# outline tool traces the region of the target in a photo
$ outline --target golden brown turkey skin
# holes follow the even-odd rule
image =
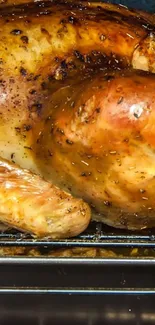
[[[88,4],[52,4],[48,2],[40,7],[35,4],[31,4],[14,8],[10,7],[0,10],[0,26],[1,30],[0,41],[1,68],[0,73],[0,156],[34,172],[77,196],[86,200],[98,214],[95,218],[115,227],[138,229],[155,226],[154,181],[154,113],[155,97],[154,93],[155,77],[146,73],[126,72],[106,72],[107,62],[116,69],[133,63],[136,68],[140,63],[142,69],[153,71],[154,67],[153,57],[154,53],[152,44],[154,37],[154,27],[146,19],[135,16],[129,12],[129,16],[122,11],[112,10],[101,6],[90,8]],[[89,212],[85,221],[78,216],[78,211],[75,212],[72,234],[78,233],[84,229],[89,221]],[[72,235],[66,230],[68,220],[57,237]],[[1,220],[7,222],[12,219],[15,226],[14,218],[5,215]],[[2,189],[2,195],[8,200],[10,193]],[[28,223],[26,230],[32,231],[32,224]],[[54,221],[50,236],[54,236]],[[41,229],[39,226],[34,233],[39,234]],[[101,73],[99,67],[106,71]],[[37,179],[37,187],[41,183]],[[18,197],[19,192],[13,194]],[[151,37],[151,43],[147,43]]]
[[[40,76],[35,80],[27,81],[26,77],[14,78],[2,77],[0,84],[0,156],[38,173],[46,179],[67,190],[76,196],[82,198],[91,205],[98,214],[95,218],[113,226],[132,229],[139,229],[155,226],[155,206],[154,202],[155,172],[154,150],[155,142],[155,120],[155,94],[154,90],[155,76],[145,73],[124,71],[120,72],[101,72],[91,73],[86,71],[62,81],[44,79]]]
[[[38,173],[45,178],[88,202],[98,214],[93,217],[115,227],[134,229],[140,229],[155,226],[155,206],[154,202],[155,172],[154,150],[155,142],[155,94],[154,90],[155,76],[145,73],[124,71],[120,72],[100,72],[92,73],[85,71],[63,81],[49,80],[48,78],[44,80],[40,77],[36,80],[27,82],[24,76],[14,83],[11,78],[4,78],[1,84],[0,127],[0,156]]]
[[[26,231],[38,237],[55,238],[65,238],[75,236],[85,230],[89,223],[90,219],[90,210],[87,204],[81,200],[75,198],[47,182],[38,176],[31,173],[27,170],[21,168],[2,159],[0,159],[0,221],[12,227],[14,227],[20,230]]]
[[[149,23],[154,24],[155,21],[154,16],[153,14],[139,10],[132,9],[127,7],[123,5],[119,5],[108,3],[101,2],[97,1],[94,2],[92,1],[88,3],[88,2],[81,0],[82,1],[77,1],[77,0],[73,2],[72,0],[68,0],[68,2],[75,4],[76,3],[80,3],[81,5],[88,6],[92,9],[99,6],[102,7],[102,8],[114,13],[119,13],[120,11],[122,15],[127,16],[132,16],[136,18],[140,18],[141,17],[148,21]],[[46,3],[50,2],[52,3],[54,1],[46,0],[43,1],[39,0],[0,0],[0,7],[13,6],[21,5],[23,4],[34,3],[39,5],[39,3]],[[59,1],[60,4],[63,1]]]
[[[4,158],[17,163],[22,167],[35,171],[48,180],[65,189],[88,202],[98,214],[93,217],[115,227],[134,229],[139,229],[155,226],[155,206],[154,202],[155,172],[154,150],[155,142],[155,94],[154,90],[155,76],[145,73],[124,71],[120,72],[100,72],[92,73],[85,71],[64,81],[44,80],[40,77],[36,80],[27,82],[24,76],[14,83],[11,78],[5,78],[1,84],[0,127],[0,155]]]
[[[0,8],[0,49],[1,69],[7,70],[10,75],[28,74],[41,75],[54,75],[56,79],[62,79],[68,72],[80,67],[82,70],[86,66],[102,66],[102,69],[106,65],[118,67],[129,65],[146,70],[154,71],[154,48],[151,46],[154,41],[154,32],[155,28],[150,15],[134,12],[118,6],[97,3],[79,2],[66,2],[48,1],[23,4],[15,6],[5,6]]]
[[[154,91],[155,77],[135,72],[123,72],[119,73],[98,74],[84,79],[84,76],[66,82],[51,95],[50,83],[44,94],[47,99],[47,103],[41,113],[41,119],[34,131],[31,145],[33,158],[42,175],[46,178],[51,180],[61,187],[67,188],[75,195],[81,197],[91,205],[99,214],[95,218],[115,227],[134,229],[140,229],[155,226],[155,203],[154,199],[155,177],[155,161],[154,157],[155,135],[155,95]]]

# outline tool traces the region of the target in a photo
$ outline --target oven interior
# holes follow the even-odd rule
[[[18,324],[43,325],[56,324],[94,325],[105,324],[154,324],[155,320],[154,304],[155,284],[155,229],[136,232],[131,232],[113,229],[102,224],[93,222],[86,232],[75,238],[66,240],[39,240],[10,229],[0,234],[0,325]],[[134,8],[155,12],[155,0],[113,0],[112,3],[119,3]]]

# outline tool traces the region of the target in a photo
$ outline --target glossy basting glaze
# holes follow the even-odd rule
[[[155,77],[151,72],[155,71],[154,58],[154,17],[148,14],[132,11],[122,7],[107,4],[79,2],[47,1],[43,2],[22,4],[2,6],[0,10],[0,113],[0,156],[8,161],[7,170],[2,159],[0,198],[0,219],[13,226],[33,233],[39,236],[58,237],[66,237],[76,235],[86,228],[90,219],[89,207],[80,200],[82,198],[92,207],[93,218],[115,227],[134,229],[141,229],[155,226],[154,179],[155,172],[154,163],[154,135],[155,97],[154,93]],[[46,197],[46,210],[48,217],[44,219],[44,200],[33,198],[31,206],[31,218],[27,218],[24,208],[22,195],[24,195],[24,202],[29,201],[34,179],[35,191],[40,191],[41,182],[48,188],[50,182],[60,187],[59,193],[52,186],[54,195],[49,191]],[[69,196],[71,202],[76,208],[69,222],[66,216],[66,204],[63,197],[67,195],[63,190],[70,192],[79,199]],[[57,219],[55,217],[58,199],[62,200],[63,209]],[[9,170],[13,172],[14,186],[7,187],[6,174],[9,180]],[[37,225],[37,213],[42,210],[41,220],[46,223],[41,231],[42,224]],[[25,182],[22,172],[22,167],[32,172],[26,171],[26,191],[22,192]],[[17,219],[14,211],[13,199],[17,202],[17,208],[20,212]],[[77,211],[82,205],[85,209],[85,213]],[[60,232],[56,227],[60,217]],[[17,163],[18,167],[14,167],[8,162]],[[8,214],[8,202],[11,198],[10,209]],[[18,196],[21,190],[21,200]],[[32,174],[39,174],[39,178]]]
[[[1,159],[0,164],[0,200],[1,204],[0,211],[0,220],[8,225],[14,225],[14,227],[20,230],[24,230],[38,237],[51,238],[58,238],[71,237],[76,235],[83,231],[87,227],[90,220],[90,210],[87,204],[82,201],[82,200],[74,198],[69,194],[64,192],[56,187],[45,181],[37,175],[32,174],[28,171],[20,168],[6,161]]]
[[[133,66],[137,69],[141,63],[140,69],[154,71],[154,62],[152,62],[151,50],[154,43],[154,26],[152,16],[130,11],[124,8],[112,5],[82,2],[60,1],[59,4],[55,1],[46,1],[44,2],[28,3],[24,5],[10,6],[2,7],[0,13],[0,27],[3,32],[0,39],[1,59],[2,68],[5,68],[15,75],[20,75],[21,72],[34,75],[41,74],[43,78],[49,74],[57,79],[60,78],[59,71],[63,69],[65,64],[67,65],[66,70],[70,70],[83,66],[92,65],[105,67],[105,64],[111,67],[111,63],[114,63],[115,68],[122,66]],[[142,53],[142,48],[145,53],[145,59]],[[136,59],[139,54],[140,58]]]
[[[79,77],[79,80],[73,78],[65,83],[56,91],[48,97],[48,103],[43,113],[39,131],[40,137],[34,137],[31,144],[37,158],[36,164],[44,177],[53,181],[58,185],[71,191],[71,193],[86,200],[98,213],[94,218],[112,226],[123,228],[135,229],[155,226],[154,212],[154,188],[155,184],[154,173],[154,160],[155,130],[154,126],[155,106],[155,97],[154,93],[155,75],[148,76],[140,72],[131,72],[98,73],[92,76]],[[55,104],[54,110],[51,102]]]

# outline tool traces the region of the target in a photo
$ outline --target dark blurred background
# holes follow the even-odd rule
[[[155,0],[113,0],[107,1],[105,0],[105,2],[110,2],[118,4],[121,3],[123,5],[125,5],[129,7],[145,10],[146,11],[155,12]]]

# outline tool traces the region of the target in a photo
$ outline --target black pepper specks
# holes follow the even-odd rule
[[[76,69],[76,65],[71,61],[69,63],[68,61],[68,65],[67,63],[69,69],[72,70]]]
[[[49,81],[52,81],[53,79],[53,75],[49,75],[48,78]]]
[[[36,91],[37,90],[33,89],[28,92],[32,95],[36,93]]]
[[[100,107],[96,108],[95,112],[96,110],[96,113],[100,113],[100,108],[98,108]]]
[[[20,133],[19,132],[21,131],[20,127],[15,127],[16,132]]]
[[[32,126],[30,125],[24,125],[23,127],[24,131],[30,131],[32,128]]]
[[[41,31],[43,33],[48,34],[48,31],[44,28],[42,26]]]
[[[85,58],[84,56],[85,63],[86,63],[90,64],[92,61],[91,57],[89,55],[85,55]]]
[[[11,31],[10,34],[15,35],[19,35],[23,33],[22,31],[18,29],[15,29]]]
[[[21,67],[20,70],[20,72],[22,76],[26,76],[27,74],[27,72],[25,68]]]
[[[59,57],[55,57],[54,61],[55,59],[55,62],[59,63],[58,62],[60,61]]]
[[[75,57],[80,60],[80,61],[85,62],[84,56],[78,51],[76,49],[74,52]]]
[[[24,146],[25,149],[32,150],[32,147],[26,146]]]
[[[72,141],[68,139],[66,139],[66,143],[70,145],[73,145],[73,141]]]
[[[73,17],[75,16],[71,16],[68,18],[68,22],[72,24],[76,24],[78,22],[77,18]]]
[[[60,22],[60,24],[66,24],[68,22],[64,19],[61,19]]]
[[[146,192],[146,190],[144,189],[140,189],[140,193],[142,193],[142,194]]]
[[[67,64],[64,59],[61,63],[61,67],[62,69],[66,69],[67,68]]]
[[[61,134],[64,135],[64,130],[59,128],[58,127],[56,131]],[[69,140],[68,139],[68,141],[69,141]]]
[[[35,76],[34,76],[33,80],[35,81],[38,80],[39,76],[40,78],[40,74],[39,74]]]
[[[31,112],[37,112],[38,114],[39,115],[41,111],[43,105],[40,103],[34,103],[30,108]]]
[[[63,70],[61,70],[61,72],[62,80],[66,78],[67,76],[67,72]]]
[[[105,202],[104,200],[104,205],[108,207],[113,205],[112,204],[110,201],[106,200]]]
[[[136,119],[139,119],[139,116],[137,112],[133,112],[135,113],[133,114]]]
[[[45,90],[48,88],[48,87],[46,82],[42,82],[41,85],[42,89]]]
[[[80,176],[84,177],[91,176],[93,174],[90,172],[82,172]]]
[[[12,76],[9,80],[9,83],[14,84],[15,82],[15,80]]]
[[[39,108],[39,111],[42,107],[42,104],[40,103],[37,103],[36,105],[38,110]]]
[[[24,35],[20,37],[22,38],[21,39],[24,44],[28,44],[28,37]]]
[[[106,75],[108,76],[104,76],[104,80],[109,82],[110,81],[114,79],[114,76],[110,75]]]
[[[82,172],[81,175],[82,177],[86,177],[87,176],[86,172]]]
[[[27,78],[28,83],[29,81],[33,81],[34,75],[31,73],[30,73]]]
[[[0,85],[4,86],[6,82],[5,80],[1,79],[0,80]]]

